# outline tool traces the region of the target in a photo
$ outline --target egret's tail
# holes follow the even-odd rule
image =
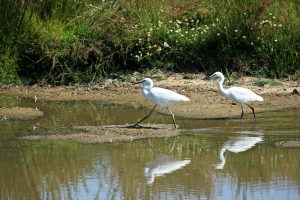
[[[262,97],[258,95],[257,96],[257,101],[263,101],[263,97]]]
[[[181,95],[181,101],[189,101],[191,100],[187,97],[183,95]]]

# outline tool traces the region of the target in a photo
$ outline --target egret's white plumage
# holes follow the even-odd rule
[[[223,168],[225,164],[226,160],[224,156],[225,151],[233,152],[234,153],[238,153],[246,151],[254,146],[258,143],[264,140],[262,138],[261,136],[253,137],[246,136],[242,136],[234,139],[232,139],[226,142],[222,147],[219,154],[221,162],[214,167],[217,169],[223,169]]]
[[[228,89],[224,89],[223,87],[224,79],[225,81],[224,75],[220,72],[215,72],[214,74],[209,77],[215,77],[219,78],[218,83],[218,88],[221,94],[223,95],[228,99],[240,104],[242,109],[241,118],[243,117],[243,105],[245,104],[249,106],[252,110],[254,116],[255,118],[255,112],[253,107],[248,104],[249,103],[255,101],[263,101],[263,98],[250,90],[245,88],[239,87],[232,87]]]
[[[150,116],[156,107],[158,105],[162,107],[166,107],[171,114],[173,119],[173,122],[176,130],[176,126],[175,119],[174,115],[170,109],[169,106],[175,103],[180,102],[190,101],[191,100],[187,97],[170,90],[162,88],[156,87],[152,87],[154,86],[153,82],[150,78],[146,78],[136,83],[141,83],[144,85],[142,89],[142,93],[146,99],[154,103],[155,105],[151,111],[150,113],[137,123],[133,126],[136,126]]]

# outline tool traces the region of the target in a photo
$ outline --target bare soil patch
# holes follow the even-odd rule
[[[59,140],[72,141],[82,143],[102,143],[109,142],[126,141],[130,141],[148,138],[162,138],[160,137],[167,138],[176,136],[181,133],[181,129],[175,130],[173,128],[173,124],[149,124],[148,126],[144,125],[137,128],[129,128],[128,125],[121,125],[99,126],[74,126],[73,128],[76,132],[81,131],[81,133],[57,135],[33,135],[20,137],[19,139],[23,140],[40,141],[52,141]]]

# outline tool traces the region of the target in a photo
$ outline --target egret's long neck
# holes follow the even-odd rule
[[[219,154],[220,158],[220,161],[222,161],[218,164],[216,166],[217,169],[223,169],[223,168],[225,164],[226,160],[224,156],[224,154],[226,150],[225,148],[222,148],[220,152],[220,156]]]
[[[146,97],[150,90],[150,88],[144,87],[142,89],[142,93],[144,96],[145,97]]]
[[[224,79],[225,79],[223,75],[221,78],[220,76],[220,80],[218,82],[218,88],[221,93],[226,96],[227,95],[227,91],[223,88]]]
[[[142,93],[144,96],[148,96],[147,95],[149,92],[152,87],[153,89],[153,82],[151,82],[143,86],[142,91]]]

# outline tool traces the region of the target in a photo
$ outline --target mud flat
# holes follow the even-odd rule
[[[18,138],[22,140],[41,141],[71,141],[81,143],[101,143],[110,142],[127,141],[131,141],[148,138],[168,138],[176,136],[181,134],[181,129],[174,130],[173,124],[149,124],[147,125],[143,125],[137,128],[132,128],[127,125],[121,125],[99,126],[76,126],[72,127],[75,131],[80,133],[70,134],[43,135],[32,135],[20,137]]]

